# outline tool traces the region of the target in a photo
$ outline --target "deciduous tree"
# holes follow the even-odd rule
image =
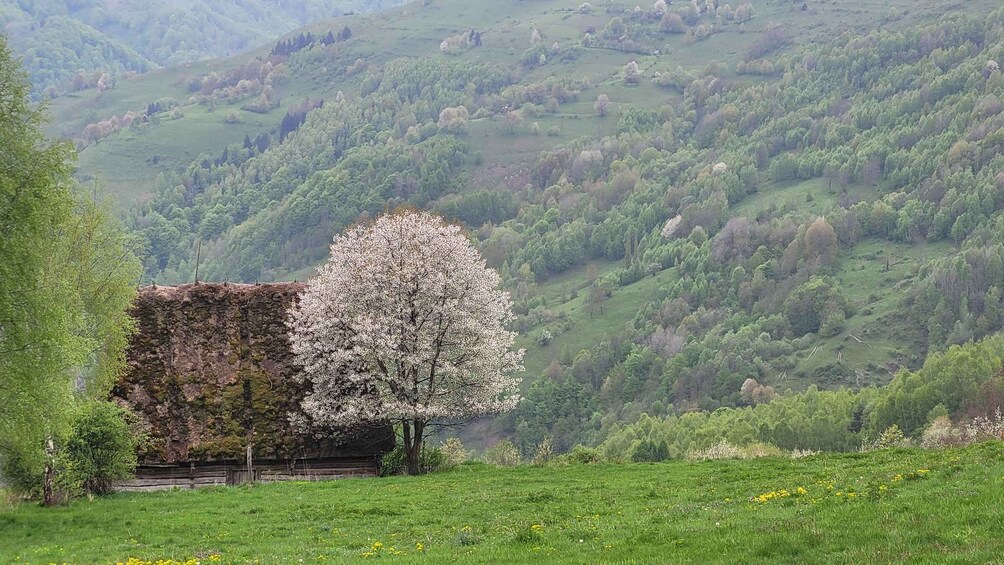
[[[516,334],[506,328],[513,318],[509,294],[499,289],[500,279],[457,227],[427,213],[405,212],[382,216],[370,225],[358,226],[335,238],[328,261],[304,292],[289,321],[292,346],[303,375],[314,389],[302,404],[313,425],[323,429],[393,422],[400,427],[407,455],[409,475],[418,473],[422,443],[432,426],[510,410],[517,404],[519,379],[511,375],[521,370],[522,350],[512,350]]]
[[[73,195],[69,167],[73,149],[64,144],[47,142],[41,133],[42,113],[27,104],[29,88],[0,37],[0,250],[0,463],[17,466],[37,487],[41,482],[43,466],[51,470],[54,440],[67,431],[76,401],[87,392],[94,396],[107,391],[120,365],[131,322],[125,313],[134,293],[141,266],[131,251],[130,239],[92,204]]]

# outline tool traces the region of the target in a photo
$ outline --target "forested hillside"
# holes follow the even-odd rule
[[[671,421],[681,413],[729,406],[778,412],[814,396],[777,398],[788,389],[863,387],[888,383],[902,368],[918,369],[927,354],[999,332],[1004,326],[1004,75],[1004,13],[991,2],[773,2],[634,5],[559,1],[479,4],[437,0],[408,4],[376,16],[340,18],[314,24],[245,55],[122,81],[106,92],[87,91],[55,105],[61,131],[77,137],[82,176],[98,178],[127,204],[130,224],[148,241],[147,279],[161,284],[192,280],[198,251],[203,279],[253,281],[305,278],[325,256],[332,234],[390,208],[425,207],[464,224],[512,293],[527,354],[526,401],[485,433],[513,435],[525,452],[550,435],[560,451],[579,443],[599,444],[645,413]],[[878,396],[828,395],[835,419],[850,418],[856,428],[827,445],[843,449],[901,417],[881,416]]]
[[[318,20],[350,12],[382,9],[398,3],[392,0],[270,0],[201,2],[190,0],[172,2],[89,0],[62,2],[46,0],[20,0],[0,6],[0,25],[9,37],[15,54],[23,58],[23,67],[29,72],[36,97],[43,94],[51,97],[95,87],[108,88],[121,78],[162,66],[176,65],[207,58],[225,56],[251,49],[288,31]]]

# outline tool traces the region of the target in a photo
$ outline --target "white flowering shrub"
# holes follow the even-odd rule
[[[704,449],[694,450],[689,451],[685,457],[689,460],[707,460],[730,459],[738,459],[742,458],[742,451],[736,446],[730,444],[723,440],[716,444]]]
[[[745,459],[768,457],[779,457],[784,455],[783,451],[776,446],[768,443],[757,442],[744,446],[733,445],[722,439],[720,442],[707,448],[699,450],[692,450],[687,453],[686,459],[691,460]]]
[[[1004,417],[1002,417],[1001,409],[998,407],[993,415],[985,417],[976,417],[966,425],[964,429],[965,437],[969,443],[991,440],[992,439],[1004,440]]]
[[[440,46],[440,51],[445,54],[450,55],[458,55],[469,49],[474,45],[471,43],[469,33],[461,32],[461,33],[448,37],[441,41]]]

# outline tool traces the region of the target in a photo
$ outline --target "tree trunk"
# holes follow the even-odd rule
[[[412,476],[421,474],[420,461],[424,431],[424,422],[414,421],[403,425],[404,438],[404,445],[407,457],[407,473]]]
[[[54,471],[54,462],[55,452],[54,443],[51,437],[47,437],[45,445],[46,464],[45,465],[43,483],[43,502],[45,506],[52,506],[55,502],[53,493]]]

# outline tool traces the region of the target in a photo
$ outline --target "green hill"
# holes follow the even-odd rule
[[[1003,551],[999,510],[1004,502],[1004,446],[997,442],[946,451],[896,450],[814,457],[617,465],[601,464],[495,469],[478,464],[461,466],[456,471],[419,477],[277,484],[246,488],[213,488],[194,491],[114,495],[58,508],[23,507],[0,513],[1,557],[5,562],[170,563],[212,563],[365,562],[380,558],[402,563],[638,563],[919,562],[993,562]]]
[[[533,2],[472,4],[455,0],[432,0],[380,13],[318,22],[244,55],[141,74],[99,94],[92,90],[54,100],[55,130],[78,138],[81,178],[95,178],[122,204],[130,225],[148,242],[147,278],[161,284],[191,280],[200,247],[203,279],[261,281],[306,277],[326,256],[331,234],[389,208],[418,205],[463,222],[512,292],[527,353],[526,397],[518,412],[478,431],[483,440],[511,434],[525,450],[559,430],[563,447],[602,441],[613,423],[751,403],[740,392],[747,379],[776,391],[882,385],[902,368],[917,368],[927,353],[997,332],[1004,327],[1004,198],[1003,113],[1004,14],[991,2],[785,3],[698,9],[606,3]],[[525,421],[550,422],[531,430]]]
[[[89,0],[68,3],[43,0],[30,2],[14,2],[0,7],[0,23],[16,54],[23,57],[23,66],[30,74],[36,96],[53,97],[94,86],[100,81],[109,85],[122,78],[160,66],[170,66],[243,52],[284,33],[314,21],[342,14],[386,8],[397,3],[389,0],[255,0],[239,2],[197,2],[189,0],[164,3],[136,0],[115,1]]]

